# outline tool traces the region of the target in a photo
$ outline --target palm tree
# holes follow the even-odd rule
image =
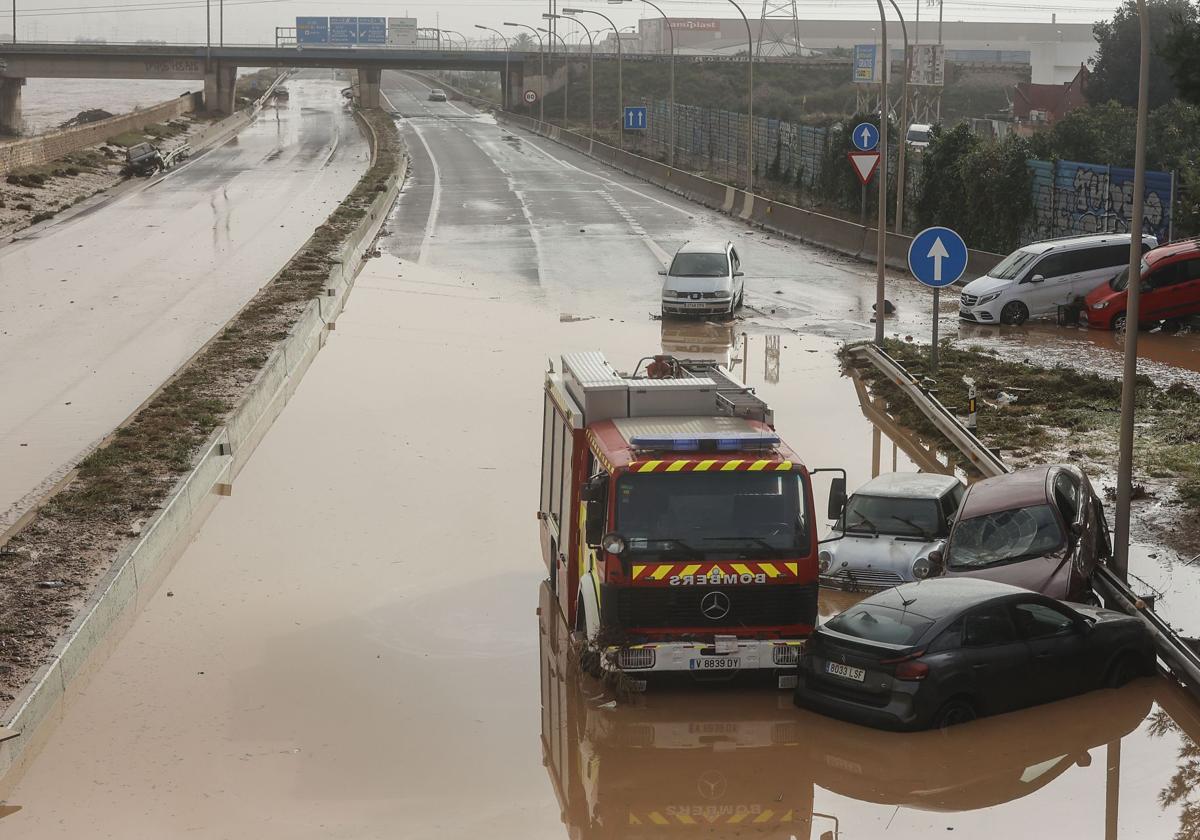
[[[520,32],[512,41],[512,47],[513,51],[524,52],[529,52],[534,50],[534,45],[532,37],[527,32]]]

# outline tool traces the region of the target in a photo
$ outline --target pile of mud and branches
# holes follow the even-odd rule
[[[394,122],[383,112],[365,112],[378,143],[376,160],[354,189],[289,262],[194,359],[179,371],[131,420],[112,435],[107,443],[81,462],[73,479],[40,509],[35,519],[0,549],[0,572],[6,585],[0,591],[0,699],[8,700],[47,659],[53,646],[127,542],[134,538],[163,503],[212,431],[223,422],[267,360],[274,346],[285,338],[309,302],[321,292],[339,251],[398,168],[402,151]]]
[[[1081,466],[1111,495],[1118,454],[1121,381],[1067,367],[1043,367],[1034,360],[1007,361],[988,351],[942,345],[936,382],[940,401],[964,415],[967,389],[964,378],[973,379],[977,387],[978,436],[1014,467],[1064,460]],[[1178,509],[1180,524],[1153,536],[1183,553],[1200,551],[1200,533],[1181,525],[1200,510],[1200,394],[1183,381],[1160,387],[1148,377],[1137,377],[1134,481],[1139,495],[1154,497]],[[857,365],[856,372],[868,385],[873,395],[886,399],[889,414],[900,424],[931,440],[945,440],[926,416],[869,362],[857,361],[843,350],[843,362]],[[930,377],[928,346],[889,340],[884,349],[919,378]],[[942,450],[965,465],[958,452],[946,441]]]

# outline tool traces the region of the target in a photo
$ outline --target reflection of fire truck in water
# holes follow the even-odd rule
[[[623,704],[604,709],[584,697],[573,661],[569,634],[547,585],[541,586],[540,653],[543,755],[570,838],[635,838],[678,834],[680,830],[702,830],[706,838],[751,836],[769,838],[809,837],[812,815],[812,787],[804,766],[810,757],[801,742],[795,707],[787,696],[765,691],[739,696],[727,692],[690,694],[685,699],[663,692],[653,710],[645,704]]]
[[[723,676],[740,670],[792,671],[801,639],[813,630],[817,604],[816,529],[810,473],[772,429],[773,413],[764,401],[710,361],[681,361],[665,355],[642,361],[631,376],[618,373],[599,352],[564,354],[561,371],[546,374],[540,509],[542,547],[552,588],[566,623],[600,653],[598,665],[635,675],[663,671]],[[830,505],[841,507],[845,473],[831,493]],[[795,676],[780,676],[782,686]]]

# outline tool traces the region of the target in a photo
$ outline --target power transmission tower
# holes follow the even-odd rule
[[[760,30],[756,48],[755,58],[795,55],[799,55],[801,51],[800,31],[796,0],[764,0],[760,21]]]

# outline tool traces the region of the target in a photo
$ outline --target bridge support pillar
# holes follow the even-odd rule
[[[221,64],[214,64],[213,68],[208,71],[204,78],[204,106],[206,111],[228,115],[233,113],[236,108],[236,100],[235,85],[238,67]]]
[[[359,68],[357,72],[358,76],[358,98],[360,107],[366,109],[379,109],[381,105],[380,86],[381,70],[377,68]]]
[[[27,81],[23,78],[6,78],[0,79],[0,134],[11,135],[19,135],[22,129],[21,89]]]
[[[503,80],[502,89],[504,106],[506,110],[510,110],[515,106],[523,106],[522,98],[524,91],[524,75],[523,66],[519,64],[510,68],[509,75]]]

